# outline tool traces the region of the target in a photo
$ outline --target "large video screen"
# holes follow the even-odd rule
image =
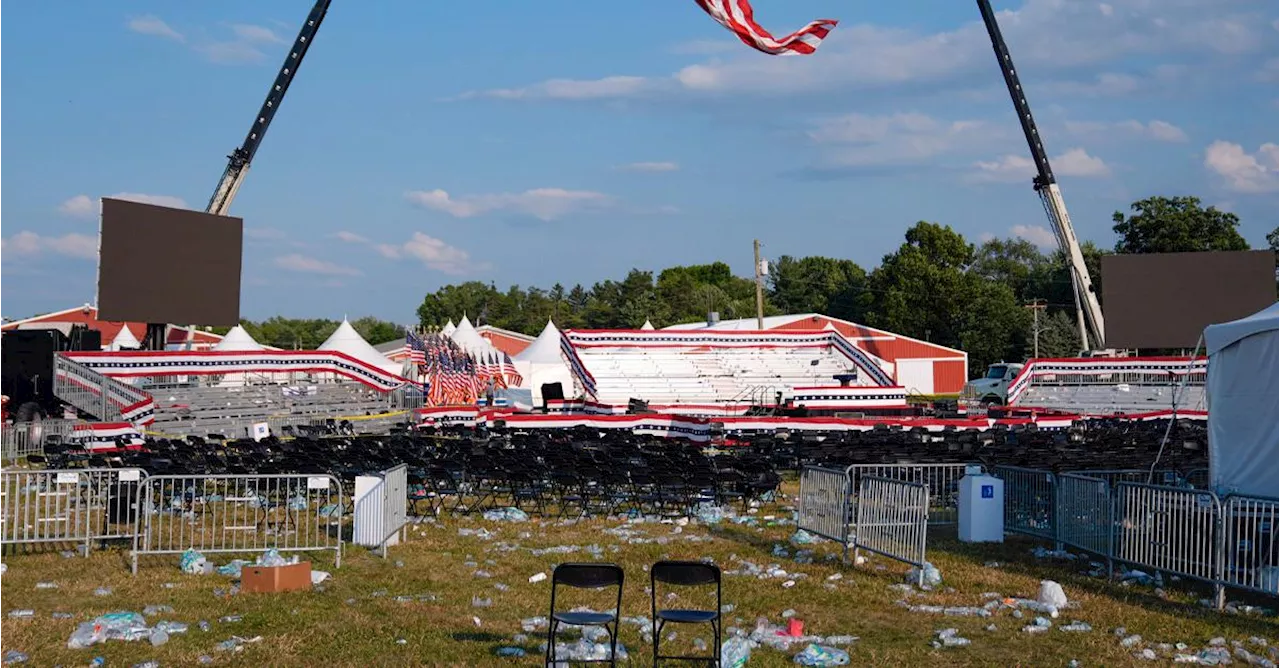
[[[1218,252],[1107,255],[1102,258],[1102,296],[1107,347],[1119,349],[1194,349],[1206,325],[1234,320],[1254,313],[1277,301],[1276,260],[1272,251],[1226,251]]]
[[[103,198],[98,281],[98,317],[103,320],[209,326],[233,326],[239,322],[243,229],[242,219],[134,202]]]

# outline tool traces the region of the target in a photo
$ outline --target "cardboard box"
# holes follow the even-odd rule
[[[289,591],[309,590],[311,586],[311,562],[299,562],[301,563],[270,567],[247,565],[242,568],[240,591],[247,593],[275,593]]]

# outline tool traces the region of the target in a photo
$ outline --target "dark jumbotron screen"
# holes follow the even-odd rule
[[[1102,293],[1107,347],[1121,349],[1145,349],[1194,348],[1207,325],[1230,321],[1252,314],[1277,301],[1276,256],[1270,251],[1216,252],[1105,255],[1102,259]]]
[[[234,326],[239,320],[243,230],[243,219],[133,202],[103,198],[98,280],[99,319],[117,321],[224,326]]]

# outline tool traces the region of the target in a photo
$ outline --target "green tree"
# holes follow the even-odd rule
[[[770,268],[768,298],[770,303],[786,314],[818,313],[853,321],[863,321],[872,301],[872,295],[867,289],[867,274],[862,268],[850,260],[816,256],[800,258],[785,255],[778,258]]]
[[[350,322],[352,326],[365,340],[374,345],[404,338],[404,328],[400,325],[378,319],[372,316],[365,316]]]
[[[1040,319],[1039,348],[1039,356],[1043,358],[1053,358],[1074,357],[1079,353],[1080,341],[1077,324],[1074,315],[1066,309],[1058,309],[1042,315]],[[1028,335],[1025,356],[1029,358],[1034,355],[1033,337]]]
[[[1127,216],[1119,210],[1113,214],[1114,230],[1120,237],[1115,246],[1115,252],[1125,254],[1249,250],[1249,245],[1237,230],[1240,222],[1235,214],[1219,210],[1214,207],[1202,208],[1199,198],[1188,196],[1170,198],[1157,196],[1134,202],[1130,208],[1133,213]]]
[[[1268,243],[1269,249],[1275,252],[1278,250],[1278,244],[1280,244],[1280,226],[1268,234],[1266,238]]]
[[[971,271],[987,280],[1007,285],[1013,290],[1016,300],[1022,303],[1044,297],[1045,283],[1050,279],[1053,269],[1054,258],[1043,254],[1032,242],[1019,238],[988,240],[978,247]]]
[[[478,281],[471,281],[456,285],[447,285],[434,292],[427,295],[417,310],[420,325],[427,327],[443,327],[448,321],[457,319],[467,314],[472,320],[487,316],[490,304],[496,302],[501,296],[492,285],[488,285]]]
[[[906,240],[895,253],[885,256],[880,266],[872,272],[869,281],[875,299],[868,315],[870,325],[948,346],[959,347],[966,320],[966,312],[973,285],[966,272],[975,257],[974,247],[948,226],[920,221],[906,232]]]
[[[1030,331],[1029,327],[1032,316],[1017,298],[1011,286],[992,281],[971,273],[966,276],[968,284],[964,289],[967,300],[958,348],[968,351],[973,368],[981,369],[996,361],[1021,361]]]

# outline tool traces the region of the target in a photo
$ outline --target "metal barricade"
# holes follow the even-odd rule
[[[136,468],[116,469],[89,469],[84,471],[85,480],[83,484],[88,488],[89,508],[89,532],[91,541],[132,539],[136,536],[138,513],[138,493],[149,477],[146,471]]]
[[[1277,581],[1280,577],[1280,551],[1277,540],[1276,527],[1279,502],[1275,499],[1266,499],[1235,495],[1226,497],[1222,502],[1223,522],[1223,559],[1222,576],[1224,585],[1272,594],[1277,594]]]
[[[1153,471],[1146,469],[1121,469],[1105,470],[1100,469],[1096,470],[1075,470],[1068,473],[1094,478],[1103,479],[1113,488],[1121,482],[1128,482],[1168,486],[1178,486],[1182,480],[1177,471],[1164,469],[1157,469]]]
[[[856,505],[856,523],[853,538],[855,556],[862,549],[919,567],[919,585],[923,586],[926,544],[929,510],[929,488],[924,484],[864,475],[859,481]]]
[[[959,480],[964,477],[970,468],[984,469],[980,463],[930,463],[928,464],[878,464],[849,466],[846,470],[849,476],[852,489],[858,489],[860,479],[865,476],[877,477],[926,485],[929,491],[930,509],[929,524],[955,524],[958,519]]]
[[[379,550],[383,559],[388,556],[389,546],[399,543],[398,536],[407,522],[408,491],[407,476],[407,465],[401,464],[374,475],[357,477],[355,483],[353,527],[353,542]]]
[[[138,515],[132,558],[132,573],[137,574],[140,556],[178,554],[193,548],[202,553],[243,553],[264,552],[272,548],[282,551],[333,551],[337,568],[341,566],[343,505],[344,499],[341,484],[335,477],[325,474],[251,474],[247,475],[168,475],[151,477],[139,488]]]
[[[79,544],[88,549],[88,501],[81,489],[82,478],[78,471],[3,471],[0,488],[4,516],[0,516],[0,543],[5,546],[42,543]]]
[[[1004,466],[996,466],[992,474],[1005,482],[1005,531],[1056,540],[1055,519],[1056,491],[1056,477],[1052,472],[1034,469]]]
[[[851,491],[850,480],[845,470],[806,466],[800,475],[800,496],[798,510],[798,527],[808,532],[840,543],[846,557],[849,531]]]
[[[1221,544],[1219,528],[1223,505],[1213,492],[1122,482],[1115,489],[1115,514],[1116,530],[1114,560],[1207,582],[1220,583]]]
[[[1113,532],[1111,485],[1104,479],[1070,473],[1057,476],[1056,540],[1059,544],[1067,545],[1099,555],[1110,560]]]

